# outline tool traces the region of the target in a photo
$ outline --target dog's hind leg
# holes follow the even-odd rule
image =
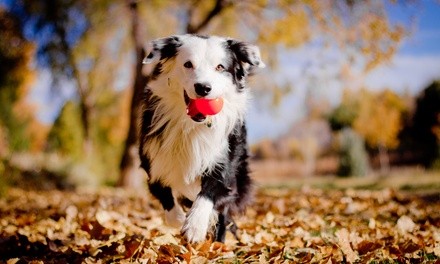
[[[225,215],[223,214],[219,214],[218,216],[218,220],[216,224],[215,235],[215,241],[223,242],[225,241],[226,229],[227,229]]]
[[[237,241],[238,239],[237,232],[238,228],[231,216],[230,216],[228,212],[224,212],[220,214],[219,213],[217,223],[215,226],[215,241],[218,241],[224,243],[225,241],[226,235],[226,231],[228,231],[232,233]]]
[[[236,240],[239,240],[237,233],[238,229],[238,227],[232,217],[229,217],[229,221],[226,227],[227,227],[227,228],[234,236]]]
[[[238,228],[236,224],[226,209],[225,212],[219,214],[218,217],[218,222],[216,223],[215,236],[215,241],[218,241],[224,243],[226,235],[226,231],[230,231],[234,236],[238,241],[238,239],[237,232]]]

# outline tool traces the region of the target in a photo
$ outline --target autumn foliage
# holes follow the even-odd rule
[[[159,204],[147,198],[120,190],[107,190],[96,193],[89,192],[65,193],[57,191],[24,193],[20,190],[10,190],[7,198],[0,199],[0,261],[11,263],[38,261],[50,262],[89,263],[103,262],[134,263],[377,263],[391,262],[406,263],[437,263],[440,258],[438,231],[440,221],[438,197],[429,195],[413,195],[387,189],[379,191],[340,190],[324,191],[305,187],[300,190],[290,189],[264,189],[259,192],[255,203],[237,223],[239,227],[238,239],[228,236],[225,244],[208,241],[197,245],[187,244],[176,230],[167,228],[163,223]]]
[[[22,116],[30,114],[24,122],[31,124],[9,133],[8,123],[15,119],[2,115],[0,135],[8,138],[0,140],[0,146],[20,147],[22,151],[36,151],[45,154],[59,154],[77,163],[65,168],[67,174],[72,174],[72,168],[82,167],[98,177],[101,183],[124,183],[127,172],[138,172],[136,155],[131,154],[136,147],[137,105],[148,78],[142,70],[142,55],[147,42],[155,38],[178,33],[216,34],[242,38],[262,46],[264,59],[270,67],[266,78],[259,79],[255,88],[261,98],[272,97],[274,102],[278,102],[293,89],[292,85],[279,85],[271,81],[272,72],[276,72],[278,52],[310,44],[322,49],[349,50],[344,56],[344,66],[337,70],[343,75],[353,66],[366,72],[375,66],[390,59],[404,35],[404,28],[398,24],[392,23],[387,16],[384,3],[347,1],[335,3],[323,1],[237,1],[221,0],[199,1],[122,1],[112,0],[82,1],[24,1],[10,2],[1,14],[15,21],[14,34],[22,38],[21,59],[17,61],[23,84],[15,84],[12,90],[20,93],[20,98],[28,97],[33,72],[29,67],[32,60],[37,68],[50,71],[50,96],[55,102],[64,96],[67,82],[72,87],[71,98],[65,98],[60,104],[58,115],[51,124],[43,124],[29,113],[38,111],[22,101],[13,104],[2,104],[2,114],[13,109]],[[70,147],[54,142],[70,133],[79,135],[81,147]],[[2,38],[2,54],[13,52],[7,38]],[[315,150],[310,153],[300,153],[313,168],[311,156],[320,152]],[[77,109],[75,116],[66,118],[66,107]],[[77,132],[61,131],[59,127],[69,128],[76,127]],[[293,145],[293,156],[302,151]],[[85,163],[91,160],[98,166],[90,166]],[[24,39],[23,33],[26,27],[29,31]],[[66,148],[73,151],[66,155]],[[313,173],[313,169],[308,169],[308,174]],[[134,182],[139,183],[141,175]],[[64,122],[72,123],[59,125]]]
[[[350,79],[364,76],[377,66],[390,61],[406,35],[406,28],[390,20],[387,10],[395,5],[412,5],[415,1],[373,1],[267,0],[245,1],[217,0],[156,0],[148,1],[126,0],[20,0],[0,3],[0,263],[301,263],[440,263],[440,212],[438,175],[432,172],[422,179],[417,171],[410,171],[409,181],[399,189],[394,185],[406,170],[397,170],[398,178],[389,177],[391,168],[398,165],[440,168],[440,81],[435,81],[418,94],[400,94],[390,90],[376,91],[350,85]],[[314,92],[327,87],[327,82],[319,83],[308,65],[303,65],[300,78],[307,88],[304,101],[305,117],[295,123],[276,139],[264,139],[251,145],[253,177],[259,178],[255,203],[237,222],[240,229],[237,239],[229,234],[225,244],[208,241],[197,245],[189,245],[176,230],[164,226],[160,205],[148,195],[142,181],[146,175],[133,173],[135,179],[131,182],[126,175],[138,171],[137,149],[137,105],[148,80],[141,63],[147,41],[176,33],[218,34],[239,38],[259,45],[268,68],[252,85],[255,101],[275,113],[279,106],[292,115],[282,102],[297,88],[295,83],[279,81],[279,56],[305,45],[338,56],[338,63],[330,62],[332,71],[345,89],[338,105],[314,98]],[[388,179],[393,187],[370,190],[343,188],[311,188],[299,181],[319,181],[319,187],[335,187],[336,180],[368,180],[361,187],[377,187],[373,181]],[[44,85],[48,91],[44,103],[37,107],[30,99],[41,96],[32,93],[41,72],[49,72],[50,77]],[[123,186],[141,189],[141,194],[121,189],[99,189],[104,185],[115,186],[118,181]],[[40,115],[47,107],[60,104],[52,113],[52,120],[43,122]],[[375,173],[379,168],[381,177],[337,178],[329,175],[362,176]],[[410,191],[415,183],[422,184],[415,192]],[[293,181],[299,188],[288,188]]]

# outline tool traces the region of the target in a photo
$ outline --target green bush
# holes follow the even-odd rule
[[[339,148],[340,162],[338,172],[338,176],[365,176],[368,172],[369,168],[368,155],[365,148],[365,143],[362,137],[350,128],[346,128],[341,130],[338,137],[339,141]]]
[[[80,111],[78,105],[71,101],[69,101],[63,107],[59,116],[55,121],[53,126],[49,134],[47,146],[49,151],[54,152],[58,152],[64,155],[69,156],[74,159],[80,158],[83,152],[84,132],[81,123],[80,116]]]

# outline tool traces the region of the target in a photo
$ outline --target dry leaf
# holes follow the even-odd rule
[[[27,192],[17,189],[8,190],[6,198],[0,198],[0,263],[26,262],[123,263],[299,263],[340,263],[344,261],[364,263],[385,259],[394,262],[410,263],[427,261],[433,263],[440,261],[440,233],[437,226],[440,221],[440,203],[414,195],[408,195],[388,189],[376,191],[360,190],[321,190],[308,187],[301,190],[282,188],[263,189],[257,192],[255,203],[244,216],[235,219],[238,226],[239,242],[228,233],[225,243],[206,241],[196,245],[190,245],[175,231],[163,225],[162,210],[159,202],[121,190],[113,189],[82,193],[53,191],[41,192]]]
[[[5,263],[10,264],[15,264],[21,260],[18,258],[15,258],[7,260],[7,262]]]
[[[173,244],[179,244],[179,243],[175,237],[169,233],[167,233],[161,236],[155,237],[153,240],[154,243],[158,245]]]
[[[349,237],[350,235],[347,229],[343,228],[344,229],[337,230],[335,234],[338,240],[337,242],[346,257],[348,262],[353,263],[359,258],[358,256],[353,250],[350,243]]]
[[[411,218],[405,215],[402,215],[398,220],[396,225],[398,230],[403,234],[413,232],[413,231],[416,227],[416,225]]]
[[[382,244],[378,242],[380,241],[375,242],[369,241],[364,240],[357,245],[357,250],[360,255],[363,255],[373,251],[382,247]]]

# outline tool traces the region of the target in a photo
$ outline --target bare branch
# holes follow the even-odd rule
[[[187,13],[190,15],[188,22],[187,29],[187,33],[197,33],[204,29],[211,21],[214,18],[222,12],[227,8],[233,5],[233,1],[225,0],[217,0],[214,7],[213,8],[201,22],[197,25],[193,25],[191,22],[191,17],[193,12],[191,10]]]

